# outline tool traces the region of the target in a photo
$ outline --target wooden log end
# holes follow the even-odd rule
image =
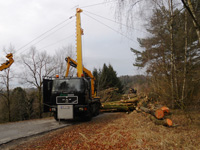
[[[164,113],[162,109],[157,109],[155,112],[155,117],[158,119],[162,119],[164,117]]]
[[[173,123],[171,119],[165,119],[166,125],[170,127],[174,124]]]
[[[169,108],[165,106],[164,106],[159,109],[163,110],[164,113],[169,114]]]

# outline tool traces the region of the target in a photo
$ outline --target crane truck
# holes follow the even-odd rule
[[[96,96],[94,85],[95,79],[91,72],[83,66],[82,59],[82,48],[81,35],[84,33],[81,27],[80,14],[82,11],[79,7],[76,10],[76,27],[77,49],[77,62],[69,57],[66,58],[67,66],[65,77],[43,77],[43,100],[44,112],[54,112],[54,118],[57,120],[63,119],[68,120],[68,119],[72,120],[78,117],[87,120],[91,120],[92,117],[98,115],[101,104],[100,102],[100,98]],[[77,68],[77,77],[72,77],[68,76],[69,72],[70,66]]]

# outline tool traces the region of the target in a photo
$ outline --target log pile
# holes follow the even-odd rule
[[[159,107],[155,109],[151,109],[141,106],[140,109],[141,111],[146,113],[149,114],[148,116],[152,122],[153,120],[153,122],[158,125],[162,125],[170,127],[173,125],[171,118],[170,120],[170,115],[171,115],[168,107],[165,106]]]
[[[127,94],[122,96],[122,100],[118,101],[106,102],[102,103],[102,107],[101,111],[104,112],[118,112],[120,111],[129,112],[134,110],[139,113],[145,113],[147,117],[157,125],[162,125],[170,127],[173,125],[172,121],[170,118],[171,113],[168,107],[156,104],[153,103],[151,99],[148,99],[148,97],[143,95],[140,95],[138,96],[134,94]]]
[[[134,98],[132,98],[130,99],[117,101],[107,102],[102,103],[102,111],[107,112],[119,111],[123,111],[127,112],[135,110],[136,107],[138,102],[138,98],[136,97]]]

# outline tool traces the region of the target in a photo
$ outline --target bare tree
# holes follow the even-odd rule
[[[8,116],[7,116],[9,123],[11,120],[11,96],[10,83],[14,77],[14,75],[11,70],[11,68],[7,68],[5,71],[4,69],[0,75],[0,96],[2,97],[2,101],[3,100],[6,107],[7,112]],[[14,52],[14,48],[11,44],[9,48],[9,49],[4,48],[4,52],[5,54],[9,52]]]
[[[183,106],[181,106],[183,110],[183,108],[185,96],[186,83],[187,77],[186,79],[187,71],[187,61],[188,57],[187,59],[188,47],[188,37],[187,39],[188,33],[188,25],[187,21],[188,23],[187,16],[187,11],[185,11],[185,21],[184,19],[185,23],[185,44],[184,59],[184,66],[183,79],[182,92],[181,101],[181,105]]]
[[[9,123],[11,120],[11,100],[10,93],[11,95],[10,86],[10,82],[12,77],[10,75],[10,68],[9,68],[3,72],[4,73],[0,75],[1,81],[0,80],[1,86],[0,95],[4,101],[5,103],[6,109],[8,112],[8,116],[7,116]]]
[[[71,45],[67,45],[69,46],[64,46],[58,50],[56,51],[55,56],[54,58],[57,65],[58,65],[55,70],[55,73],[61,75],[59,76],[64,76],[66,72],[66,66],[67,68],[65,58],[67,57],[71,57],[73,60],[75,56],[75,48]],[[69,73],[69,75],[73,75],[75,71],[74,70],[71,66]]]
[[[48,55],[47,54],[46,52],[38,52],[35,47],[32,47],[29,52],[25,55],[22,56],[22,62],[24,66],[24,70],[22,75],[21,73],[21,79],[27,83],[28,84],[36,88],[37,88],[37,92],[39,108],[39,116],[41,119],[42,115],[42,90],[43,80],[43,76],[50,76],[54,75],[54,71],[56,67],[56,63],[52,60],[54,59]]]
[[[125,15],[127,24],[132,25],[135,19],[134,16],[135,16],[135,12],[134,10],[139,8],[140,16],[141,14],[143,18],[144,16],[145,18],[146,14],[148,19],[150,14],[151,16],[151,10],[153,10],[153,8],[159,7],[165,5],[167,5],[167,1],[165,0],[151,0],[147,1],[139,0],[125,0],[127,1],[122,0],[118,0],[116,4],[117,4],[116,14],[117,18],[121,21]],[[193,22],[194,28],[195,26],[196,33],[198,37],[199,45],[200,43],[200,20],[198,16],[198,15],[200,4],[199,0],[174,0],[174,3],[176,3],[176,5],[180,5],[182,3],[187,10]],[[139,7],[135,7],[139,4],[140,4]]]

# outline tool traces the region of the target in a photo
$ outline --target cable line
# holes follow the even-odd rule
[[[40,35],[29,42],[23,46],[16,50],[17,51],[19,51],[27,46],[33,42],[41,37],[54,29],[67,21],[73,18],[75,16],[72,16],[67,19],[61,22],[50,29],[46,31]]]
[[[103,25],[114,31],[119,34],[134,42],[138,44],[137,42],[125,35],[120,32],[119,32],[111,27],[96,19],[90,16],[85,13],[82,13],[85,15],[89,17]]]
[[[134,28],[130,26],[128,26],[125,24],[118,22],[115,21],[111,19],[98,15],[88,11],[85,10],[83,11],[93,15],[97,16],[110,21],[116,23],[120,25],[122,25],[128,28],[130,28],[134,30],[136,30],[142,32],[146,34],[148,34],[148,33],[139,29]]]
[[[109,1],[95,4],[84,6],[79,8],[81,8],[91,7],[104,4],[112,2],[116,2],[118,0],[113,0],[115,1]]]
[[[39,43],[45,39],[59,30],[63,28],[73,22],[72,20],[71,22],[70,22],[63,26],[59,28],[53,32],[49,34],[37,42],[32,45],[35,45]],[[26,48],[28,49],[23,50],[20,54],[28,50],[30,48]]]
[[[38,50],[40,50],[44,49],[53,45],[57,45],[56,44],[61,42],[72,37],[73,36],[75,35],[73,34],[69,36],[58,41],[43,47]]]

